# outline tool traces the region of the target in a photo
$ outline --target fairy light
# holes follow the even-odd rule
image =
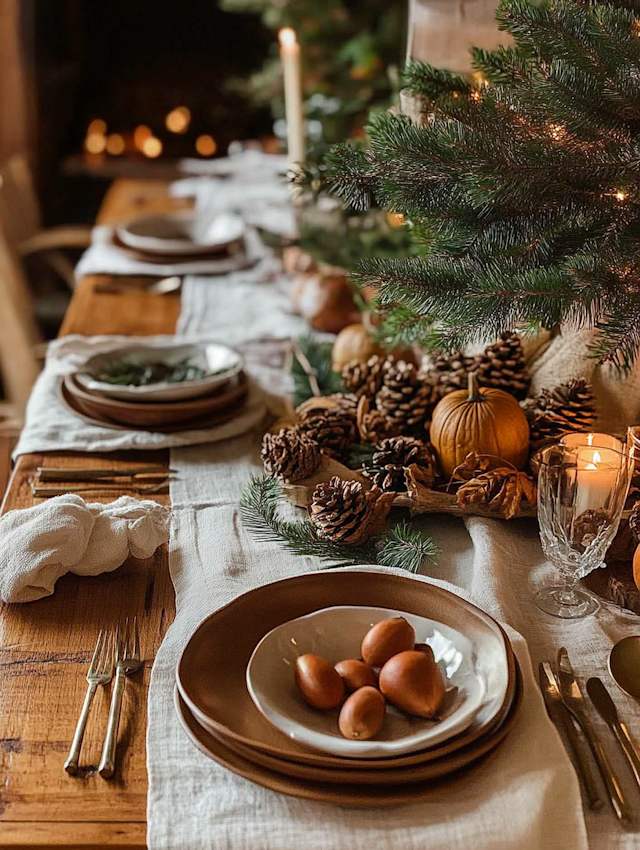
[[[92,132],[87,135],[84,143],[84,147],[87,152],[91,154],[100,154],[104,152],[106,147],[106,137],[101,133]]]
[[[114,133],[107,136],[105,145],[107,153],[114,156],[118,156],[125,152],[125,141],[122,135]]]
[[[196,140],[195,145],[197,153],[202,156],[213,156],[217,150],[217,144],[214,138],[208,134],[201,134]]]
[[[92,135],[105,135],[107,130],[107,125],[105,121],[101,119],[93,119],[89,124],[87,128],[87,136]]]
[[[615,192],[615,198],[620,202],[624,202],[628,196],[624,191],[620,190],[619,190]]]
[[[548,125],[548,129],[549,133],[553,139],[558,141],[563,139],[566,134],[566,130],[564,126],[560,124],[552,124],[554,123]]]
[[[153,136],[152,130],[147,125],[138,125],[135,129],[133,135],[134,145],[139,151],[144,152],[144,143]]]
[[[145,140],[142,146],[142,153],[149,158],[157,158],[162,153],[163,147],[162,143],[158,138],[151,136]]]
[[[473,90],[470,95],[471,99],[477,102],[481,100],[481,95],[480,91],[476,90]]]
[[[165,125],[170,132],[177,134],[182,134],[186,132],[191,122],[191,112],[186,106],[178,106],[167,114],[165,121]]]

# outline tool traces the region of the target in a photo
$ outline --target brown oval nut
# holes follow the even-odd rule
[[[340,731],[345,738],[356,740],[367,740],[374,737],[381,729],[384,719],[386,708],[386,702],[380,691],[371,686],[365,686],[352,693],[347,699],[341,709],[338,722]]]
[[[365,686],[377,686],[378,677],[375,670],[370,665],[363,661],[358,659],[346,659],[335,665],[335,669],[342,678],[347,692],[351,693]]]
[[[445,687],[441,672],[431,653],[419,651],[405,651],[394,656],[386,663],[380,672],[379,681],[380,690],[390,703],[407,714],[431,719],[437,714],[445,695]]]
[[[361,650],[362,657],[364,661],[374,667],[381,667],[393,656],[404,651],[413,649],[415,642],[415,631],[404,617],[396,617],[384,620],[376,624],[368,631],[363,640]]]
[[[311,654],[305,654],[296,659],[294,671],[296,684],[300,692],[306,701],[315,708],[326,710],[337,707],[342,701],[344,697],[344,687],[343,680],[331,664],[325,659],[319,656]]]

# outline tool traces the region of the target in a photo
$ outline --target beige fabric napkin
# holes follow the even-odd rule
[[[87,503],[78,495],[67,493],[30,508],[8,512],[0,520],[0,598],[6,602],[30,602],[52,594],[58,578],[69,571],[79,575],[94,575],[115,570],[131,555],[142,559],[150,557],[158,547],[169,540],[170,510],[152,501],[123,496],[110,504]]]

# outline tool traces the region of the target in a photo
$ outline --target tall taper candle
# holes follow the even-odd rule
[[[288,151],[290,164],[304,163],[306,151],[305,145],[301,69],[300,46],[297,41],[296,34],[292,28],[286,27],[279,31],[280,54],[282,63],[284,81],[286,121],[287,125]]]

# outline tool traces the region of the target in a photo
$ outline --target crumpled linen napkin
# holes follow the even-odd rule
[[[0,518],[0,599],[8,603],[33,601],[52,594],[57,579],[69,571],[79,575],[94,575],[115,570],[131,555],[142,559],[150,557],[160,545],[169,540],[171,510],[153,501],[123,496],[109,504],[89,503],[76,494],[64,494],[33,507],[11,511]]]

